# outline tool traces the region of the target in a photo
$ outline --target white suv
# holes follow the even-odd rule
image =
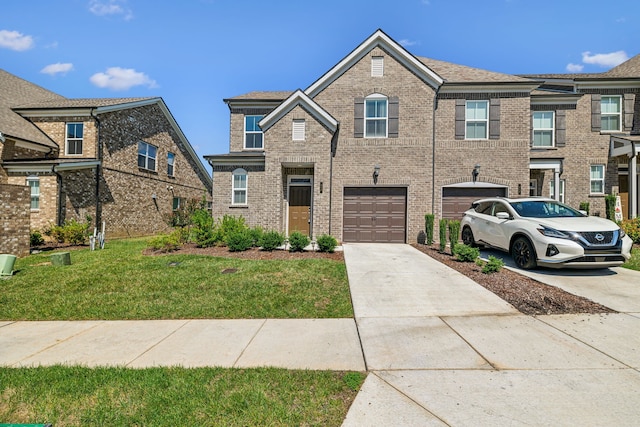
[[[465,213],[461,223],[461,234],[463,242],[468,245],[485,245],[509,252],[518,266],[524,269],[530,269],[538,266],[555,267],[603,268],[620,265],[630,258],[632,241],[616,223],[603,218],[591,216],[551,199],[543,198],[529,198],[513,199],[499,197],[477,200]]]

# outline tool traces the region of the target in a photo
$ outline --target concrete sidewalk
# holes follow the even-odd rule
[[[637,425],[640,405],[640,317],[624,313],[605,315],[523,316],[475,283],[464,279],[422,253],[406,245],[345,245],[345,254],[356,318],[368,369],[370,373],[344,421],[344,426],[380,425],[478,426],[482,425],[627,426]]]

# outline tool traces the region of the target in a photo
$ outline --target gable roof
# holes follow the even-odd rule
[[[275,109],[261,120],[259,123],[260,128],[265,131],[287,114],[298,105],[302,107],[332,133],[335,133],[338,127],[338,121],[334,118],[301,90],[300,89],[295,92]]]
[[[385,34],[382,30],[378,29],[374,33],[343,59],[305,90],[305,94],[313,98],[349,69],[375,47],[381,47],[407,68],[428,84],[435,88],[439,86],[443,83],[443,79],[427,66],[410,53],[398,43]]]
[[[522,77],[485,70],[424,57],[418,57],[418,59],[432,70],[442,77],[445,83],[532,83],[530,79]]]
[[[640,78],[640,54],[639,54],[619,65],[604,73],[603,74],[608,77],[629,78]]]
[[[64,97],[20,78],[0,69],[0,132],[5,135],[21,141],[28,142],[53,149],[58,148],[58,145],[33,124],[16,113],[12,108],[16,104],[32,102],[40,102],[64,100]]]

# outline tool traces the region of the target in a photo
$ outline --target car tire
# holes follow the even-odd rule
[[[515,239],[512,245],[511,250],[511,255],[515,263],[519,268],[526,269],[534,269],[537,265],[536,258],[536,254],[532,244],[527,238],[522,236]]]
[[[466,225],[463,229],[461,234],[461,238],[464,244],[471,247],[476,247],[477,245],[474,239],[473,233],[470,227]]]

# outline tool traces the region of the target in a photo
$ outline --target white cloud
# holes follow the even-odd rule
[[[124,20],[129,20],[133,18],[132,10],[126,7],[126,0],[90,0],[89,5],[89,11],[94,14],[98,16],[123,15]]]
[[[54,63],[56,64],[51,64],[44,67],[40,72],[46,74],[53,76],[57,74],[65,74],[73,69],[73,63]]]
[[[609,53],[601,54],[592,54],[588,51],[582,53],[582,61],[587,64],[594,64],[605,68],[614,67],[628,60],[629,58],[625,51],[618,51]]]
[[[151,79],[145,74],[132,69],[127,69],[119,67],[110,67],[104,72],[97,73],[90,77],[90,81],[96,86],[116,91],[120,91],[127,90],[135,86],[146,86],[149,88],[154,88],[158,87],[155,81]]]
[[[404,47],[407,47],[412,46],[418,44],[416,41],[412,41],[408,39],[403,39],[399,41],[399,44]]]
[[[17,51],[22,51],[30,49],[34,46],[34,42],[32,36],[24,35],[16,31],[0,30],[0,47],[2,47]]]
[[[566,66],[566,70],[569,72],[573,73],[577,73],[582,72],[582,71],[584,67],[583,65],[570,63]]]

